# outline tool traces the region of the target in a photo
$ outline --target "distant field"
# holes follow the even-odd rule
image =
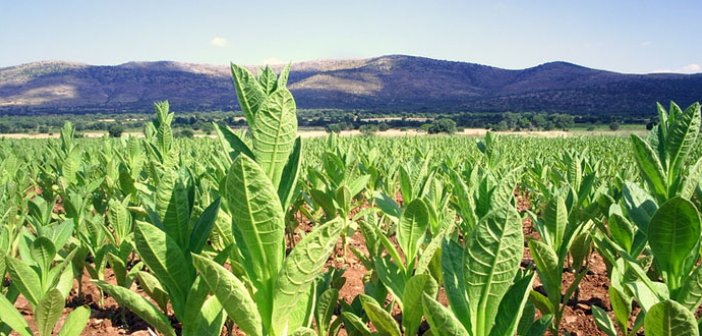
[[[588,131],[583,128],[579,128],[571,131],[562,131],[558,130],[550,131],[514,131],[496,132],[500,134],[541,137],[561,137],[584,136],[626,136],[630,134],[644,135],[647,132],[640,127],[626,127],[616,131],[605,130],[605,128],[593,131]],[[7,134],[0,134],[0,138],[13,139],[40,139],[59,138],[59,133],[9,133]],[[374,136],[385,137],[422,136],[427,136],[427,132],[420,132],[416,130],[408,130],[404,131],[397,129],[393,129],[382,132],[377,132]],[[297,133],[303,138],[308,138],[323,137],[330,134],[322,129],[302,129]],[[455,134],[456,135],[481,137],[486,134],[489,130],[478,128],[469,128]],[[89,131],[80,133],[85,137],[90,138],[99,138],[107,135],[107,131]],[[139,138],[143,137],[143,132],[139,131],[129,131],[123,133],[123,137],[134,137]],[[357,130],[347,130],[340,133],[341,136],[362,136],[361,132]],[[208,135],[204,133],[195,133],[195,137],[215,137],[215,134]]]

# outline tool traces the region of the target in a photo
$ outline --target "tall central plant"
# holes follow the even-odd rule
[[[344,227],[343,221],[334,219],[310,232],[286,257],[285,230],[285,214],[296,184],[301,158],[301,143],[297,135],[297,122],[295,102],[286,84],[290,68],[285,68],[279,77],[268,67],[257,77],[243,67],[232,65],[232,73],[239,103],[246,118],[252,140],[252,147],[225,126],[217,126],[225,149],[229,152],[232,164],[220,190],[227,202],[232,218],[232,229],[236,253],[241,262],[242,270],[232,273],[215,262],[199,256],[193,256],[194,265],[233,321],[248,335],[284,335],[300,332],[308,334],[314,303],[309,300],[312,283],[321,271]]]

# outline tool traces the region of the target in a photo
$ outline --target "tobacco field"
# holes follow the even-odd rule
[[[58,140],[0,140],[0,292],[0,335],[116,335],[120,334],[297,336],[316,335],[459,335],[482,336],[535,335],[700,335],[702,294],[702,159],[700,106],[651,106],[651,115],[660,121],[646,137],[587,136],[556,138],[520,137],[489,133],[483,138],[448,136],[378,138],[334,136],[301,140],[297,135],[295,100],[286,87],[289,68],[278,74],[267,68],[256,74],[232,64],[235,93],[249,127],[244,131],[216,125],[217,138],[186,139],[174,138],[168,102],[156,102],[153,122],[144,129],[144,138],[78,139],[70,122],[65,125]]]

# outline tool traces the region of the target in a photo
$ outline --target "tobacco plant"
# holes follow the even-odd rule
[[[285,212],[296,184],[301,153],[300,141],[296,139],[297,122],[293,97],[285,86],[289,69],[285,68],[277,79],[271,68],[265,68],[257,78],[245,68],[231,65],[239,103],[247,120],[252,140],[252,148],[235,135],[227,139],[233,160],[221,189],[231,213],[237,259],[241,260],[242,269],[233,273],[221,266],[201,256],[193,255],[194,264],[212,293],[218,298],[234,323],[248,335],[262,335],[315,334],[310,328],[316,301],[311,299],[312,284],[318,276],[345,226],[345,220],[333,219],[309,232],[286,256],[285,229]]]

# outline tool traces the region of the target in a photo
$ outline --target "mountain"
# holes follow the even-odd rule
[[[655,103],[673,100],[684,106],[702,99],[702,74],[625,74],[589,68],[565,62],[554,62],[519,70],[511,70],[471,63],[448,61],[400,55],[393,55],[367,59],[303,62],[293,64],[288,86],[296,97],[298,108],[367,109],[381,111],[415,111],[438,112],[469,111],[484,112],[519,111],[543,111],[591,114],[650,115]],[[63,62],[39,62],[0,69],[0,114],[117,112],[151,111],[153,101],[168,99],[176,111],[228,110],[237,108],[228,66],[219,66],[162,61],[158,62],[132,62],[114,66],[100,66]]]

